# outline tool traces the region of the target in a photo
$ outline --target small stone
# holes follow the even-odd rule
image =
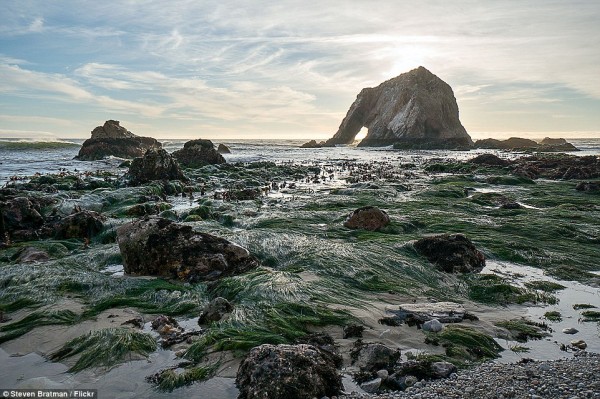
[[[443,324],[437,319],[433,319],[424,323],[422,326],[423,331],[433,332],[435,333],[440,332],[443,328]]]
[[[388,378],[389,374],[390,373],[386,370],[384,369],[377,371],[377,376],[383,380],[386,380]]]
[[[585,341],[583,340],[572,340],[570,343],[570,345],[579,349],[583,350],[587,348],[587,345]]]
[[[404,380],[404,384],[408,387],[411,387],[415,385],[418,381],[418,380],[415,376],[409,375],[407,376],[406,376]]]
[[[575,334],[579,332],[580,331],[574,328],[570,327],[571,328],[564,328],[562,331],[563,333],[568,334]]]
[[[369,381],[360,384],[361,389],[368,393],[376,393],[381,385],[382,381],[382,379],[380,378],[376,378],[376,379]]]

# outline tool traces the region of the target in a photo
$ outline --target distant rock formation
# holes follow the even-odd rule
[[[580,151],[576,147],[569,143],[563,138],[554,139],[546,137],[539,143],[533,140],[516,137],[512,137],[505,140],[499,140],[490,138],[476,141],[473,147],[480,149],[516,150],[518,151],[525,150],[532,150],[544,152],[561,152]]]
[[[190,140],[184,144],[184,148],[176,151],[172,154],[177,160],[181,166],[191,168],[201,167],[202,166],[212,164],[221,164],[226,162],[222,155],[214,149],[214,145],[211,140],[202,139]]]
[[[124,127],[120,126],[120,122],[115,120],[108,120],[101,126],[96,127],[91,133],[91,138],[85,141],[75,159],[82,160],[96,160],[111,156],[130,159],[143,156],[146,151],[151,148],[161,148],[161,144],[154,138],[138,136],[130,132]]]
[[[230,148],[225,145],[221,143],[218,145],[217,152],[220,154],[227,154],[231,153],[231,152]]]
[[[186,181],[188,180],[183,173],[174,158],[165,150],[161,148],[157,149],[151,148],[141,157],[135,158],[132,162],[128,172],[125,177],[131,185],[138,185],[157,180],[179,180]]]
[[[361,91],[347,113],[335,135],[320,146],[327,146],[352,143],[362,127],[366,126],[369,130],[366,136],[358,146],[379,146],[394,145],[398,148],[449,149],[469,149],[472,145],[472,140],[460,122],[458,106],[451,87],[424,67],[420,67],[385,82],[374,88],[366,88]]]

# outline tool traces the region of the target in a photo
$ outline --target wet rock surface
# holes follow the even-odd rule
[[[91,239],[103,230],[107,218],[99,213],[93,211],[83,210],[72,214],[60,220],[57,224],[55,232],[55,237],[61,239],[77,238],[80,239]]]
[[[420,255],[424,256],[440,270],[445,272],[454,273],[475,273],[481,271],[485,265],[485,257],[474,245],[467,237],[461,234],[445,234],[422,238],[414,243],[414,248]]]
[[[130,185],[138,185],[156,180],[178,180],[187,181],[187,179],[181,170],[178,164],[175,160],[168,152],[163,149],[150,149],[142,157],[134,159],[125,178],[128,180]]]
[[[507,166],[511,164],[511,161],[501,158],[496,155],[492,154],[481,154],[467,161],[474,164],[482,165],[497,166]]]
[[[399,305],[397,309],[389,309],[387,312],[393,315],[394,319],[401,323],[404,322],[410,325],[420,325],[434,320],[438,322],[430,323],[431,331],[435,330],[442,331],[437,323],[458,323],[465,319],[465,309],[463,305],[453,302],[435,302],[431,303],[408,303]]]
[[[233,310],[233,305],[226,299],[221,297],[217,297],[210,301],[202,310],[199,316],[198,324],[207,324],[221,320],[225,315]]]
[[[390,348],[385,345],[378,343],[364,343],[361,341],[357,341],[351,353],[351,356],[353,360],[352,364],[362,372],[376,372],[382,369],[391,370],[400,358],[401,354],[400,350]]]
[[[185,143],[183,148],[173,152],[173,156],[179,163],[182,167],[191,168],[195,168],[211,164],[221,164],[226,162],[222,155],[215,149],[212,141],[203,139],[198,139],[196,140],[192,140]]]
[[[239,389],[239,399],[288,399],[292,398],[303,399],[321,398],[325,396],[331,397],[339,394],[343,387],[341,377],[334,364],[312,345],[301,344],[295,345],[275,345],[265,344],[252,349],[241,363],[236,378],[236,384]]]
[[[246,272],[258,266],[258,261],[245,249],[225,239],[208,234],[193,231],[191,226],[178,224],[164,218],[155,217],[136,221],[121,226],[117,231],[117,239],[123,259],[125,273],[136,275],[150,275],[178,279],[190,282],[209,281]]]
[[[130,158],[141,157],[148,149],[155,148],[161,148],[161,144],[154,138],[138,136],[128,131],[125,127],[121,126],[119,121],[112,120],[108,120],[101,126],[96,127],[91,134],[91,138],[86,140],[83,144],[76,158],[76,159],[89,161],[102,159],[108,156],[113,156],[123,158]]]
[[[356,210],[349,215],[344,223],[344,226],[351,229],[360,229],[372,231],[377,231],[382,229],[390,223],[390,219],[386,212],[379,209],[378,207],[368,206]]]
[[[533,179],[544,178],[555,180],[569,180],[574,179],[583,180],[600,178],[600,159],[596,156],[585,156],[581,157],[562,154],[549,154],[545,156],[535,156],[519,158],[515,163],[512,173],[516,175]]]

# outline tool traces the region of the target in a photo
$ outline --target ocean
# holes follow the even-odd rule
[[[354,146],[340,146],[332,148],[310,149],[299,148],[305,140],[212,140],[216,144],[223,143],[231,149],[233,153],[223,155],[228,162],[254,162],[258,161],[287,162],[311,164],[325,164],[332,161],[342,160],[366,162],[382,160],[408,162],[439,157],[451,157],[457,159],[467,159],[485,151],[476,150],[468,151],[408,151],[394,150],[390,147],[374,148],[358,148]],[[57,173],[62,170],[73,172],[81,172],[101,170],[116,170],[122,159],[112,158],[96,161],[80,161],[74,160],[84,139],[68,139],[52,141],[38,141],[34,139],[20,139],[0,138],[0,185],[4,185],[12,176],[25,177],[36,174]],[[582,151],[572,154],[581,155],[600,155],[600,139],[584,138],[568,140]],[[165,149],[170,152],[182,148],[187,139],[166,139],[161,141]]]

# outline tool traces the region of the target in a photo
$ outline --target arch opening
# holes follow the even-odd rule
[[[365,126],[363,126],[359,132],[358,132],[354,138],[354,141],[361,141],[367,136],[368,132],[368,128]]]

